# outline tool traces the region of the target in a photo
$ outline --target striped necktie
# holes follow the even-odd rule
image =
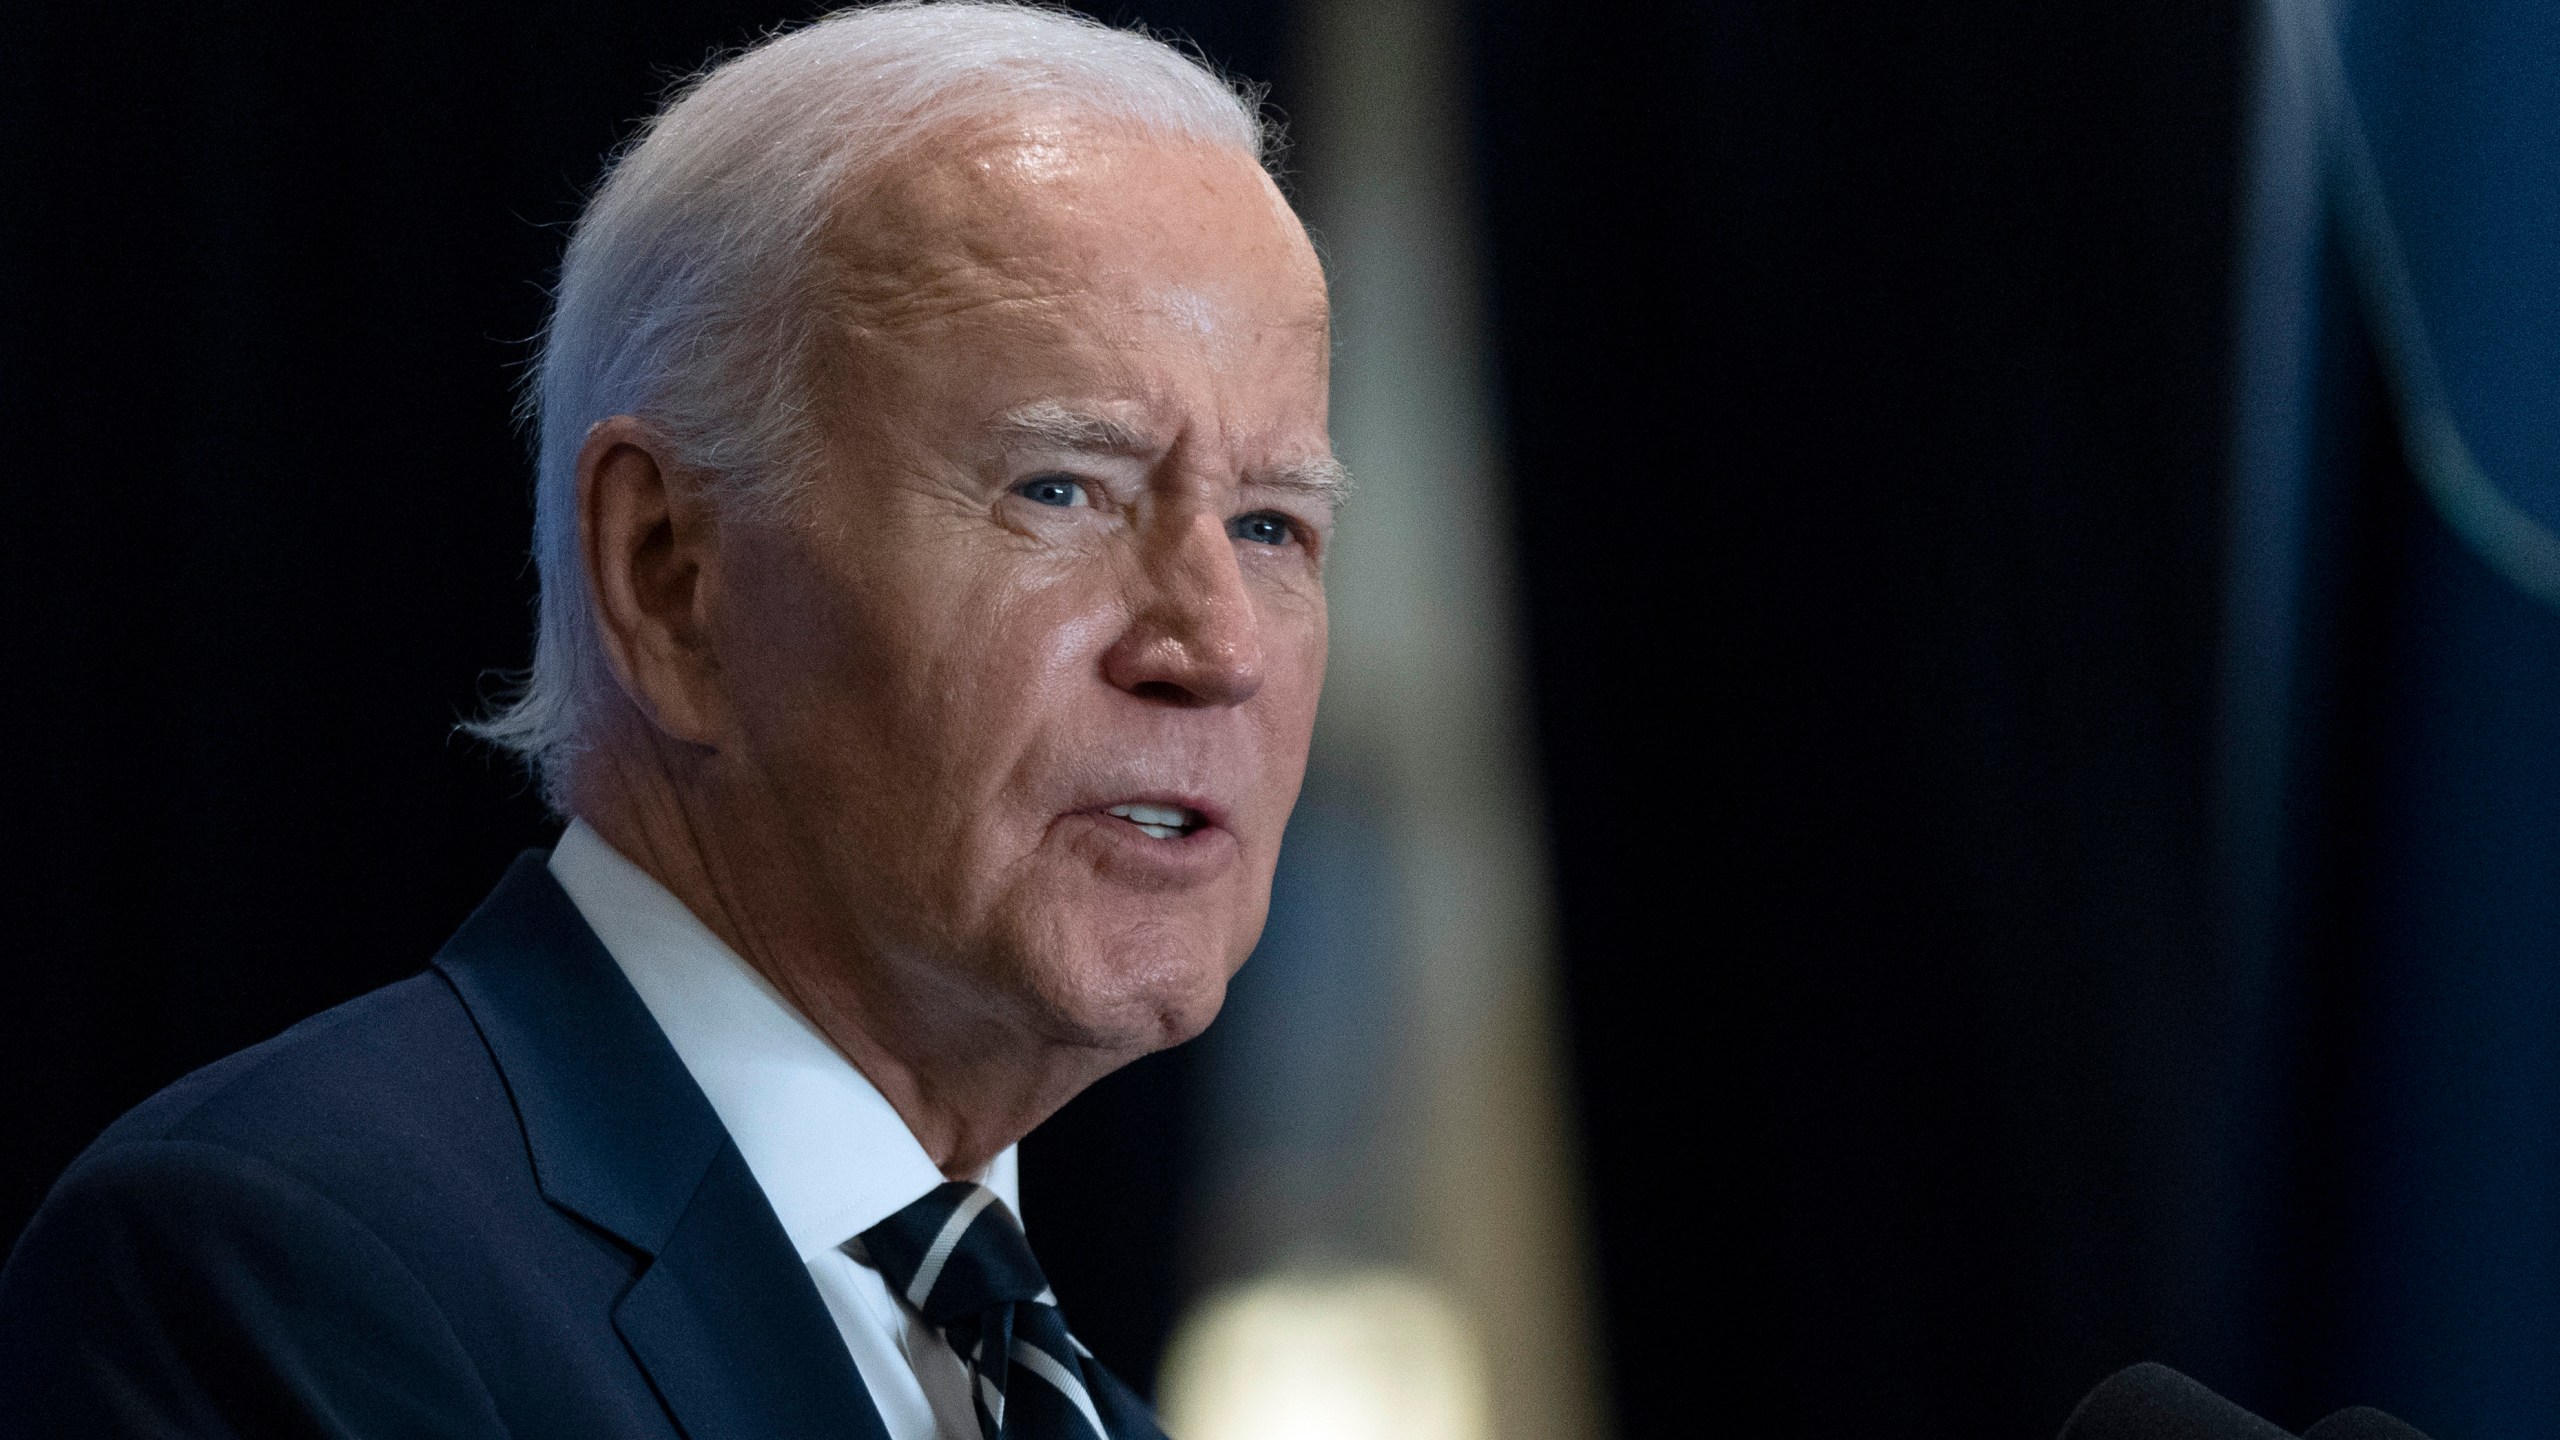
[[[974,1182],[946,1183],[860,1235],[863,1252],[903,1300],[939,1332],[970,1369],[978,1417],[985,1440],[1164,1440],[1147,1406],[1072,1338],[1018,1223],[992,1192]]]

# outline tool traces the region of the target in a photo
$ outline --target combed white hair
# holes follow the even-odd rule
[[[524,406],[538,436],[534,545],[540,592],[533,665],[513,697],[469,731],[517,753],[538,771],[553,806],[566,810],[569,774],[588,740],[596,700],[615,684],[600,641],[581,556],[575,464],[590,428],[613,415],[637,415],[664,437],[679,464],[716,478],[732,505],[779,506],[813,468],[818,441],[805,381],[829,320],[821,248],[838,227],[859,226],[860,181],[911,146],[956,126],[1016,114],[1076,113],[1232,147],[1264,162],[1272,140],[1255,90],[1237,88],[1170,44],[1066,13],[996,0],[896,0],[835,13],[712,64],[683,86],[615,159],[572,232]]]

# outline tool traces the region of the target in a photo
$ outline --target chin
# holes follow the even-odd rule
[[[1058,1039],[1135,1056],[1183,1043],[1205,1030],[1222,1008],[1228,981],[1243,956],[1225,934],[1210,936],[1171,927],[1147,927],[1070,943],[1030,965],[1038,1003]]]

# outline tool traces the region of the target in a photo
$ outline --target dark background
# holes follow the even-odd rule
[[[1678,7],[1487,0],[1466,10],[1476,159],[1563,928],[1563,959],[1612,1382],[1624,1434],[1676,1434],[1726,1404],[1767,1434],[2049,1434],[2080,1390],[2132,1358],[2165,1357],[2297,1424],[2336,1402],[2286,1348],[2321,1309],[2317,1241],[2255,1249],[2231,1190],[2318,1184],[2281,1093],[2236,1120],[2225,1091],[2236,1016],[2213,926],[2211,843],[2236,217],[2249,40],[2239,0],[2124,6],[1732,0]],[[527,468],[509,397],[566,224],[607,150],[679,72],[804,7],[675,0],[296,6],[15,6],[0,27],[0,464],[6,465],[8,960],[0,979],[0,1231],[13,1235],[60,1167],[112,1116],[184,1071],[418,966],[517,850],[551,834],[522,778],[451,731],[528,647]],[[1142,1381],[1179,1301],[1170,1255],[1190,1087],[1178,1052],[1108,1081],[1032,1141],[1028,1202],[1085,1338]],[[1118,11],[1179,29],[1290,104],[1295,27],[1289,7],[1198,0]]]
[[[2232,1327],[2243,1299],[2213,1205],[2218,982],[2208,879],[2234,227],[2246,39],[2241,6],[1728,2],[1660,10],[1495,4],[1479,26],[1484,166],[1542,736],[1619,1405],[1628,1435],[1678,1433],[1701,1354],[1730,1401],[1784,1434],[2050,1434],[2081,1389],[2146,1355],[2249,1393]]]

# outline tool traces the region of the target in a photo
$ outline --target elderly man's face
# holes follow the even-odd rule
[[[1262,927],[1277,849],[1301,780],[1326,654],[1322,559],[1330,538],[1326,299],[1319,265],[1287,205],[1251,160],[1225,149],[1063,124],[929,148],[866,196],[862,231],[836,241],[847,329],[818,393],[833,459],[791,522],[736,531],[710,601],[741,796],[778,834],[836,947],[908,1002],[979,1008],[1073,1044],[1144,1049],[1185,1039],[1207,1023]]]

